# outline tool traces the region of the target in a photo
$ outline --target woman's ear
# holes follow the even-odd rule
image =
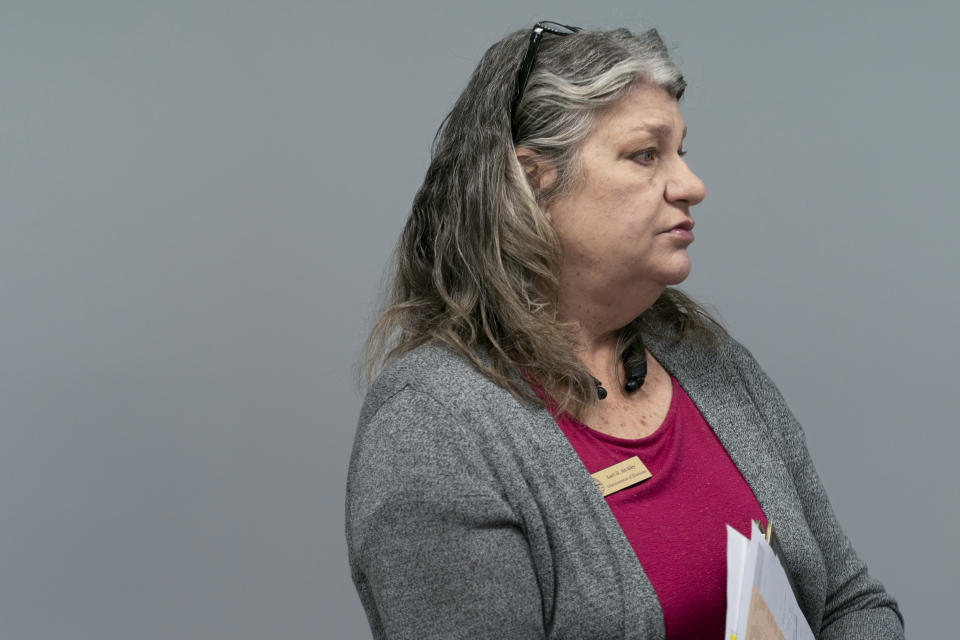
[[[555,173],[552,168],[546,167],[540,155],[534,151],[525,147],[517,147],[515,150],[518,161],[520,164],[528,183],[536,196],[539,198],[540,193],[549,187],[552,183]]]

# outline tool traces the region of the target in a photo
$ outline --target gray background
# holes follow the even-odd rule
[[[675,50],[691,86],[684,104],[691,164],[708,185],[708,199],[699,207],[689,291],[712,305],[776,380],[800,419],[841,521],[874,572],[901,601],[912,638],[951,636],[960,577],[956,397],[960,315],[958,296],[958,13],[955,3],[633,2],[354,3],[182,1],[1,2],[0,7],[0,480],[0,636],[7,638],[364,638],[369,634],[346,567],[342,508],[345,471],[361,395],[353,382],[360,345],[372,320],[384,265],[425,169],[431,137],[485,48],[505,33],[546,17],[586,26],[657,26]]]

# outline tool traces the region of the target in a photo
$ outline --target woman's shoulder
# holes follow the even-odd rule
[[[355,437],[348,477],[348,512],[353,520],[369,514],[385,501],[402,495],[449,501],[451,495],[489,498],[490,487],[497,487],[507,469],[516,469],[519,457],[530,457],[534,433],[543,433],[542,427],[554,424],[545,410],[523,404],[476,369],[468,358],[440,343],[429,343],[417,347],[397,358],[377,377],[367,393]]]
[[[729,398],[733,389],[739,388],[761,409],[786,407],[782,395],[768,375],[748,348],[728,334],[724,333],[711,343],[688,339],[675,340],[654,338],[648,341],[648,347],[665,368],[686,387],[691,387],[704,396],[715,397],[718,402],[723,398]]]
[[[728,334],[711,345],[704,345],[695,341],[655,342],[651,347],[658,359],[681,383],[689,395],[697,400],[702,411],[739,410],[743,402],[753,405],[767,426],[780,438],[792,438],[802,435],[802,429],[790,410],[782,393],[748,348]]]
[[[545,419],[552,420],[542,407],[522,402],[482,373],[469,358],[447,345],[434,341],[414,348],[391,362],[374,381],[367,392],[360,415],[355,444],[359,447],[372,439],[395,440],[399,438],[419,441],[422,445],[464,447],[468,441],[483,449],[502,439],[524,438],[543,425]],[[484,356],[480,354],[478,358],[482,363]]]
[[[725,331],[721,331],[696,335],[686,334],[675,334],[665,329],[644,334],[643,339],[646,346],[668,369],[675,368],[686,370],[707,371],[717,368],[726,368],[732,365],[738,368],[751,365],[754,361],[749,350]]]
[[[482,401],[492,393],[499,396],[502,389],[482,374],[466,356],[449,346],[438,341],[432,341],[418,346],[396,358],[376,377],[367,392],[364,402],[364,413],[377,410],[400,392],[428,397],[438,404],[447,407],[468,407]]]

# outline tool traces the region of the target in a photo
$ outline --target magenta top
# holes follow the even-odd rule
[[[600,433],[566,415],[554,417],[591,475],[636,454],[652,474],[651,478],[607,496],[607,502],[633,548],[660,601],[668,640],[720,638],[724,635],[726,600],[726,523],[748,537],[751,519],[767,522],[751,490],[715,435],[677,381],[671,377],[673,390],[669,412],[660,427],[651,435],[638,439],[623,439]]]

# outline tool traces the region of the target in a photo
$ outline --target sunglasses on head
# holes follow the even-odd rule
[[[521,101],[535,61],[539,44],[544,32],[561,36],[571,35],[581,31],[580,27],[564,25],[550,21],[543,21],[535,24],[531,32],[526,54],[518,70],[515,94],[511,106],[510,118],[513,123],[517,109]],[[512,124],[514,140],[516,137],[516,125]]]

